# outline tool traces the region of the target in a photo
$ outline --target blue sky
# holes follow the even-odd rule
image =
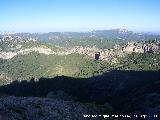
[[[106,29],[125,28],[131,30],[137,31],[152,32],[160,32],[160,0],[0,0],[0,31],[4,31],[27,32],[38,32],[61,31],[86,31]]]

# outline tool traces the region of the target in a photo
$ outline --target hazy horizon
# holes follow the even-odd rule
[[[160,32],[155,32],[151,31],[153,32],[147,31],[136,31],[124,28],[113,28],[115,29],[109,28],[111,29],[94,29],[86,31],[85,30],[81,31],[0,31],[1,36],[2,35],[9,34],[24,34],[22,33],[27,34],[27,33],[32,34],[41,34],[54,33],[58,32],[59,33],[70,33],[74,32],[79,33],[87,33],[95,31],[99,31],[114,30],[126,30],[130,31],[134,33],[145,34],[160,35]]]
[[[118,29],[118,28],[122,29],[126,29],[137,32],[145,32],[160,33],[160,21],[159,23],[160,16],[159,12],[160,10],[159,5],[160,7],[160,0],[134,0],[130,1],[126,0],[85,0],[54,0],[55,1],[49,0],[33,0],[35,1],[29,0],[24,1],[18,0],[3,0],[5,1],[0,1],[1,5],[0,10],[1,17],[0,22],[0,31],[3,32],[7,31],[12,32],[17,32],[15,33],[22,32],[36,33],[53,32],[87,32],[95,30],[101,30]]]

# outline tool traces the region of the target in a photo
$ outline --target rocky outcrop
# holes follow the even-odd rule
[[[156,53],[160,51],[160,43],[158,42],[151,42],[153,43],[149,42],[142,43],[132,42],[128,42],[128,44],[126,46],[122,47],[122,51],[124,52],[133,53],[131,52],[144,53]]]
[[[16,52],[10,52],[12,51],[8,52],[0,52],[0,58],[5,59],[10,59],[17,55],[23,55],[28,54],[32,52],[42,53],[45,54],[50,55],[51,54],[55,54],[55,52],[48,48],[38,47],[32,47],[34,48],[29,48],[20,50]]]
[[[160,51],[160,43],[155,44],[153,43],[149,44],[144,44],[143,47],[144,53],[155,53]]]
[[[128,44],[124,47],[121,49],[125,52],[132,52],[130,53],[134,52],[143,53],[143,49],[141,44],[137,44],[133,42],[128,42]]]

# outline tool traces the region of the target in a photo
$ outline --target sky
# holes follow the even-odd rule
[[[123,29],[127,29],[139,32],[160,32],[160,0],[0,0],[0,31],[24,32],[58,32],[75,31],[82,32],[94,30],[99,30],[114,29],[118,28]]]

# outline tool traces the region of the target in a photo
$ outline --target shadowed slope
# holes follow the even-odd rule
[[[89,78],[74,78],[62,76],[53,78],[44,78],[38,79],[40,80],[35,82],[33,78],[30,82],[24,81],[21,82],[15,81],[8,85],[4,86],[3,85],[0,89],[1,93],[10,94],[8,95],[25,96],[34,96],[45,97],[49,92],[53,92],[55,95],[58,91],[62,91],[75,100],[81,102],[88,102],[102,104],[106,103],[106,102],[111,104],[115,109],[116,110],[123,112],[133,112],[136,110],[141,110],[145,108],[146,107],[155,107],[160,104],[160,71],[112,71],[99,76],[97,76]],[[155,97],[150,97],[153,96]]]

